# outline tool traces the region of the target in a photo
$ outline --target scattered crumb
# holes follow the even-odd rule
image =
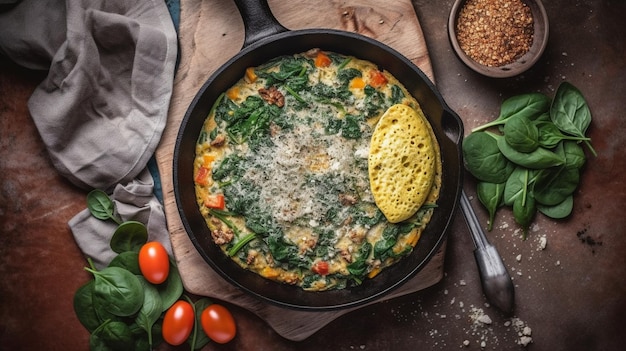
[[[547,246],[547,237],[544,235],[542,235],[539,239],[539,249],[541,250],[545,250]]]
[[[532,338],[527,336],[522,336],[519,341],[519,344],[523,346],[526,346],[532,342]]]
[[[532,342],[532,329],[528,326],[521,320],[518,318],[513,318],[511,322],[514,329],[517,333],[519,338],[517,342],[519,345],[526,346]]]
[[[477,323],[484,324],[491,324],[492,322],[491,318],[480,308],[472,307],[471,309],[471,313],[470,317],[475,325]]]

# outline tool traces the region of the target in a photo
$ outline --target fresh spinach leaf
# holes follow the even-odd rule
[[[115,216],[115,208],[114,203],[108,195],[103,191],[98,189],[94,189],[88,193],[87,198],[87,206],[92,216],[101,220],[105,220],[110,219],[114,220],[117,224],[121,224],[121,220]]]
[[[135,344],[133,336],[129,326],[123,322],[117,321],[106,321],[90,335],[90,350],[126,350],[133,349]]]
[[[488,231],[492,230],[496,212],[502,203],[504,194],[505,184],[503,183],[498,184],[485,182],[479,182],[477,185],[477,196],[479,200],[488,211],[489,214]]]
[[[117,267],[107,267],[100,271],[96,271],[90,268],[84,268],[94,275],[95,282],[93,296],[93,303],[96,309],[101,308],[117,316],[130,316],[138,312],[143,303],[144,296],[143,287],[137,276],[124,269]]]
[[[504,204],[511,207],[519,197],[524,205],[528,193],[531,189],[531,185],[534,181],[536,171],[521,167],[516,167],[509,178],[507,180],[504,187],[503,200]]]
[[[148,341],[151,350],[153,345],[152,330],[153,325],[160,317],[163,311],[163,306],[161,298],[157,288],[142,277],[138,277],[143,287],[144,296],[143,303],[135,319],[138,326],[145,330],[148,335]]]
[[[570,215],[573,209],[573,195],[569,195],[565,200],[558,204],[550,206],[539,203],[537,203],[537,210],[547,216],[551,218],[557,219],[561,219],[565,218]]]
[[[134,251],[138,252],[147,241],[148,237],[147,227],[142,223],[137,221],[126,221],[121,224],[118,227],[115,231],[110,241],[110,246],[113,251],[117,253],[121,253],[127,251]]]
[[[194,329],[192,333],[188,338],[187,343],[191,346],[191,350],[197,350],[201,349],[210,342],[209,338],[206,334],[201,326],[201,313],[209,306],[214,303],[208,298],[202,298],[197,300],[193,305],[195,312],[195,318]]]
[[[527,153],[536,150],[539,146],[539,131],[536,125],[530,121],[528,117],[524,115],[515,115],[507,121],[503,128],[504,137],[506,141],[511,147],[517,151]]]
[[[578,141],[591,140],[588,138],[584,138],[564,135],[555,124],[550,121],[544,121],[536,123],[539,133],[538,139],[539,143],[542,147],[550,149],[556,147],[558,143],[564,140],[573,140]]]
[[[591,122],[591,113],[585,98],[579,90],[571,84],[567,82],[562,82],[558,88],[550,109],[550,114],[552,122],[563,132],[581,138],[585,138],[585,134]],[[589,140],[585,140],[584,142],[595,157],[597,154]]]
[[[521,115],[526,117],[531,121],[541,117],[545,112],[549,111],[551,99],[542,93],[529,93],[527,94],[517,95],[509,98],[504,101],[501,106],[499,117],[495,120],[478,127],[472,130],[474,132],[480,131],[495,126],[505,124],[510,118]]]
[[[74,310],[78,319],[85,328],[90,332],[92,332],[101,325],[102,322],[95,310],[93,303],[94,280],[91,280],[79,288],[76,292],[73,299],[73,304]]]
[[[501,152],[498,147],[496,139],[484,132],[475,132],[467,136],[462,144],[462,148],[465,166],[472,175],[481,181],[493,183],[504,183],[515,167]]]
[[[494,139],[500,152],[515,168],[506,179],[501,202],[507,206],[512,206],[515,219],[524,230],[524,238],[527,234],[529,225],[538,210],[550,218],[566,218],[573,210],[573,193],[579,184],[580,174],[587,159],[580,143],[585,143],[594,155],[596,154],[590,143],[591,139],[585,135],[591,121],[591,113],[580,91],[568,83],[563,83],[559,87],[552,103],[545,95],[535,93],[517,96],[506,100],[502,105],[499,117],[495,120],[473,130],[480,131],[493,126],[500,126],[501,135],[487,131],[483,133]],[[475,132],[469,135],[463,145],[466,168],[478,179],[477,192],[481,201],[490,213],[489,225],[491,225],[495,202],[496,184],[484,184],[492,181],[481,179],[485,176],[471,167],[480,169],[482,160],[494,155],[494,151],[479,141],[490,142],[485,138],[473,140]],[[484,173],[489,173],[489,165],[485,166]],[[486,152],[479,147],[485,147]]]
[[[541,170],[538,175],[534,185],[534,194],[537,202],[550,206],[556,205],[564,201],[569,196],[573,194],[579,183],[579,172],[578,168],[570,167],[558,167],[549,169]]]
[[[142,275],[139,265],[138,258],[138,251],[126,251],[119,254],[112,259],[108,266],[111,267],[119,267],[127,270],[136,275]]]
[[[170,267],[168,276],[166,281],[156,286],[158,292],[162,303],[162,312],[164,312],[176,302],[180,298],[183,293],[184,288],[180,274],[176,264],[170,256]]]
[[[565,163],[564,158],[557,154],[547,149],[540,147],[531,152],[526,153],[517,151],[508,144],[503,136],[493,134],[497,140],[497,145],[502,154],[510,161],[520,166],[532,169],[541,169],[561,165]]]
[[[525,199],[521,197],[516,198],[513,204],[513,213],[515,221],[519,224],[523,231],[523,239],[525,240],[527,237],[529,228],[536,214],[536,203],[533,195],[529,192]]]
[[[563,141],[557,148],[555,152],[561,153],[565,159],[564,167],[569,167],[581,169],[584,165],[586,161],[586,157],[583,149],[577,142],[569,141]]]

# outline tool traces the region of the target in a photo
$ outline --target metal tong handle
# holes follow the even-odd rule
[[[488,301],[507,314],[513,313],[514,305],[514,286],[510,276],[496,248],[488,241],[471,205],[464,191],[462,191],[460,201],[461,209],[468,227],[475,246],[474,254],[480,275],[483,291]]]

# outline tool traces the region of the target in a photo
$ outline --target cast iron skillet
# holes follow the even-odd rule
[[[382,296],[407,281],[425,266],[444,240],[456,209],[462,186],[462,175],[460,145],[463,134],[463,126],[461,120],[446,104],[432,83],[413,63],[394,50],[377,41],[354,33],[327,29],[287,30],[273,17],[266,0],[235,0],[244,20],[246,35],[243,49],[214,73],[200,89],[184,116],[177,138],[173,158],[173,174],[175,198],[182,222],[191,240],[201,255],[215,271],[231,283],[249,293],[266,301],[280,306],[303,310],[328,310],[357,306]],[[296,287],[275,282],[243,269],[228,258],[214,243],[196,202],[193,178],[193,166],[196,142],[203,123],[216,98],[242,77],[247,67],[260,65],[278,56],[303,52],[313,48],[317,48],[353,56],[376,63],[380,69],[385,69],[401,80],[408,90],[418,101],[433,127],[442,152],[443,178],[438,207],[415,249],[411,254],[373,279],[369,279],[359,286],[343,290],[320,292],[308,292]]]

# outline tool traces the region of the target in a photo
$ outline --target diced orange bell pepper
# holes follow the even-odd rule
[[[247,83],[254,83],[257,79],[258,77],[256,73],[255,72],[253,67],[248,67],[245,72],[245,79]]]
[[[213,195],[209,195],[204,198],[204,205],[209,208],[223,210],[225,207],[225,198],[223,194],[215,194]]]
[[[367,275],[368,278],[373,278],[381,272],[381,268],[377,267],[371,270]]]
[[[203,164],[202,166],[206,168],[211,168],[211,163],[215,160],[215,156],[211,155],[203,155]]]
[[[354,77],[350,82],[349,87],[352,89],[363,89],[365,86],[365,82],[362,77]]]
[[[329,67],[332,62],[328,55],[321,51],[319,51],[316,56],[315,61],[314,63],[316,67]]]
[[[233,87],[227,91],[227,97],[232,100],[236,100],[239,95],[239,88],[237,87]]]
[[[379,88],[387,84],[388,80],[384,74],[381,71],[377,70],[374,70],[370,71],[370,85],[375,88]]]

